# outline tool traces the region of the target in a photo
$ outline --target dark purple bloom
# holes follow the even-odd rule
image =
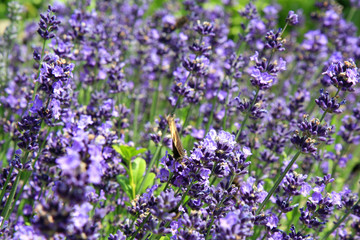
[[[344,100],[340,102],[337,102],[337,99],[333,97],[330,97],[329,93],[326,90],[325,94],[323,89],[321,89],[320,92],[320,97],[316,99],[315,100],[316,104],[323,110],[328,112],[329,113],[333,113],[338,114],[342,113],[342,109],[341,111],[340,106],[345,104],[347,102]]]
[[[342,124],[338,133],[346,143],[351,144],[358,144],[360,141],[360,136],[358,133],[360,130],[360,125],[358,125],[358,120],[354,117],[350,115],[346,115],[342,120]]]
[[[270,49],[275,51],[276,50],[281,52],[286,50],[285,49],[283,46],[282,37],[281,39],[282,30],[280,27],[275,34],[273,31],[271,31],[267,32],[266,37],[267,44],[266,42],[265,47],[265,48]]]
[[[325,72],[323,73],[324,77],[330,79],[331,84],[337,88],[343,91],[350,91],[350,92],[354,91],[353,87],[358,83],[360,76],[357,69],[355,62],[351,59],[347,60],[349,61],[339,61],[331,64]]]
[[[300,150],[304,153],[309,153],[313,154],[316,152],[317,148],[316,148],[314,143],[316,142],[315,140],[310,138],[306,136],[301,136],[297,133],[295,133],[291,139],[291,142]]]
[[[301,187],[305,184],[305,181],[304,181],[307,177],[307,175],[298,174],[295,172],[289,172],[285,177],[282,182],[282,186],[285,192],[290,195],[292,196],[296,196],[301,194],[300,190],[298,189]]]
[[[302,132],[304,136],[311,137],[320,141],[326,141],[326,138],[328,134],[331,130],[332,129],[325,124],[320,124],[320,120],[315,118],[308,122],[307,115],[304,115],[304,120],[300,123],[298,125],[299,128]]]
[[[58,29],[58,26],[61,22],[58,20],[57,20],[55,15],[51,15],[56,12],[55,11],[49,4],[48,9],[48,11],[46,15],[44,14],[40,14],[41,19],[40,19],[38,32],[41,37],[46,40],[56,37],[55,36],[54,32]]]
[[[215,36],[214,30],[214,26],[209,22],[206,22],[206,21],[202,23],[199,21],[197,21],[197,23],[195,27],[194,26],[194,30],[202,36]]]
[[[290,10],[288,14],[287,19],[286,19],[290,25],[294,25],[298,24],[299,20],[298,19],[298,15],[293,12],[295,11]]]
[[[286,198],[281,198],[278,196],[276,196],[276,204],[279,208],[279,209],[282,213],[286,213],[292,211],[296,206],[297,208],[298,204],[292,205],[290,205],[291,198],[290,197],[288,201],[286,200],[284,199]]]

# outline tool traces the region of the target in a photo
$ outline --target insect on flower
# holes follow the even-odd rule
[[[171,115],[170,115],[166,117],[166,119],[168,123],[171,136],[172,140],[173,156],[177,161],[181,160],[182,159],[186,156],[185,150],[184,149],[175,124],[174,117]]]
[[[175,25],[175,29],[180,29],[189,22],[189,20],[187,16],[182,16],[178,18],[177,17]]]

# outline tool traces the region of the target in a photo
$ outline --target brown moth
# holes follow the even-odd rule
[[[181,160],[186,155],[181,140],[179,136],[173,116],[170,115],[166,117],[166,119],[168,123],[169,128],[172,140],[173,156],[176,160]]]
[[[175,25],[175,29],[180,29],[186,24],[190,21],[189,20],[187,16],[182,16],[178,18],[177,17]]]

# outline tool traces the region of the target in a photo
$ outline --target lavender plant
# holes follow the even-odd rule
[[[156,1],[73,1],[52,4],[34,21],[21,20],[26,9],[16,2],[10,2],[7,8],[9,24],[0,37],[0,167],[0,239],[162,239],[266,239],[277,240],[300,239],[360,239],[359,157],[360,127],[359,81],[360,39],[352,19],[359,7],[357,1],[351,1],[353,9],[345,15],[341,5],[333,1],[317,1],[309,16],[299,8],[286,12],[275,2],[265,6],[256,0],[240,6],[231,1],[185,1],[166,1],[159,7]],[[174,119],[169,127],[169,117]]]

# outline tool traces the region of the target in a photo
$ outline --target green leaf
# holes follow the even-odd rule
[[[133,148],[131,154],[132,152],[132,157],[137,156],[135,155],[141,154],[145,152],[146,152],[147,149],[143,148],[137,149]]]
[[[132,161],[133,177],[135,181],[136,185],[142,184],[141,183],[142,179],[144,175],[144,173],[146,169],[146,161],[143,159],[138,157]]]
[[[137,149],[134,147],[129,146],[125,145],[113,145],[113,149],[120,154],[123,159],[124,159],[129,163],[133,157],[134,157],[139,154],[143,153],[147,150],[145,148]]]
[[[128,178],[124,176],[118,175],[117,178],[117,180],[124,191],[128,196],[128,197],[133,198],[131,197],[132,195],[131,187],[129,181],[129,179]]]
[[[170,240],[170,237],[168,236],[163,236],[158,240]]]
[[[154,180],[156,176],[154,173],[150,172],[146,178],[144,182],[142,190],[139,194],[144,193],[148,187],[152,186],[154,182]],[[140,183],[139,185],[138,183],[137,188],[136,190],[138,191],[139,186],[140,188]]]

